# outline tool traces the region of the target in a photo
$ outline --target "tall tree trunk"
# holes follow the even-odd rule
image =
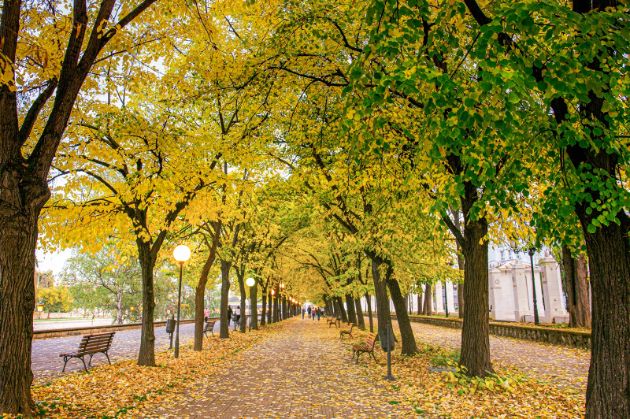
[[[216,221],[213,225],[213,230],[212,242],[210,246],[208,255],[205,261],[201,271],[198,283],[195,289],[195,310],[194,343],[194,351],[201,351],[203,347],[204,313],[205,293],[210,270],[216,258],[216,251],[219,245],[221,229],[221,223]]]
[[[0,204],[0,385],[0,412],[24,413],[29,414],[34,406],[30,391],[33,375],[31,369],[31,346],[33,331],[33,312],[35,305],[35,295],[34,276],[38,210],[29,217],[19,214],[7,218]],[[0,183],[6,180],[0,178]]]
[[[205,262],[200,275],[199,281],[195,289],[195,315],[194,338],[194,351],[201,351],[203,347],[204,314],[205,292],[210,269],[214,261],[214,254],[209,254]]]
[[[239,323],[240,331],[245,334],[246,331],[247,318],[246,307],[247,302],[246,289],[244,279],[245,274],[244,269],[235,269],[237,273],[237,279],[239,287],[240,297],[240,310],[241,314]]]
[[[465,294],[464,290],[465,286],[464,282],[460,282],[457,287],[458,299],[458,317],[463,319],[464,315],[465,307]],[[458,242],[457,244],[457,250],[458,270],[465,272],[465,265],[464,258],[462,254]]]
[[[258,286],[256,282],[250,289],[250,316],[251,314],[250,323],[250,327],[255,330],[258,329],[258,318],[257,295],[257,288]]]
[[[194,322],[195,320],[194,329],[194,344],[193,349],[196,351],[201,351],[203,347],[204,314],[205,286],[200,281],[195,289],[195,313]]]
[[[464,230],[465,244],[462,248],[466,266],[464,284],[465,282],[464,296],[467,306],[464,312],[461,345],[461,357],[460,364],[466,368],[469,375],[476,376],[484,376],[493,372],[490,359],[489,332],[488,248],[485,238],[487,231],[487,223],[484,218],[476,221],[466,220]],[[467,219],[466,209],[464,213]]]
[[[464,282],[460,282],[457,287],[458,303],[458,316],[461,320],[464,317],[465,303]],[[458,269],[463,272],[465,269],[465,260],[463,256],[461,246],[458,240],[456,240],[456,250]],[[458,229],[461,231],[462,227],[461,218],[461,214],[459,210],[450,209],[453,216],[453,221]]]
[[[379,339],[382,342],[388,342],[388,328],[393,331],[391,321],[391,315],[389,307],[389,299],[387,293],[387,287],[385,281],[381,279],[380,267],[384,261],[374,253],[368,250],[367,255],[371,258],[372,271],[372,275],[375,292],[377,317],[377,327]]]
[[[274,323],[279,321],[280,320],[279,309],[279,304],[278,287],[276,287],[275,292],[275,294],[273,300],[273,321]]]
[[[325,299],[327,314],[332,317],[336,318],[336,312],[334,299],[331,297],[325,297]]]
[[[389,289],[396,313],[397,320],[402,342],[401,354],[406,355],[412,355],[417,353],[417,348],[407,309],[406,300],[401,291],[397,280],[393,276],[393,269],[391,264],[387,264],[386,282]]]
[[[569,327],[576,327],[591,328],[591,318],[589,296],[589,287],[587,279],[587,263],[584,255],[580,255],[576,258],[574,258],[568,246],[562,246],[562,263],[564,274],[564,281],[567,298],[567,308],[570,315]]]
[[[155,366],[155,346],[154,323],[153,324],[155,303],[154,294],[154,268],[156,260],[154,255],[151,250],[152,247],[150,243],[143,241],[138,237],[137,244],[142,275],[142,297],[143,301],[142,324],[140,348],[138,358],[138,365],[145,366]]]
[[[613,418],[630,417],[630,243],[629,239],[630,219],[622,212],[617,215],[621,225],[612,223],[608,226],[601,226],[593,233],[588,233],[586,213],[577,212],[583,226],[590,267],[592,295],[592,338],[591,361],[588,379],[586,417],[591,418],[608,417]]]
[[[281,319],[284,320],[287,318],[288,318],[288,310],[287,299],[285,295],[283,295],[281,299],[281,306],[282,310]]]
[[[361,298],[357,298],[355,299],[354,299],[356,311],[356,315],[358,324],[358,328],[361,330],[365,330],[365,321],[360,299]]]
[[[422,286],[420,286],[417,292],[418,292],[417,297],[417,307],[416,314],[419,315],[423,314],[422,302],[422,290],[420,287]]]
[[[373,315],[370,295],[366,292],[365,295],[367,307],[369,324],[369,329],[372,334],[374,332]]]
[[[267,324],[271,324],[273,321],[273,297],[270,292],[268,295],[267,293],[267,303],[268,307],[267,312]]]
[[[261,302],[262,306],[261,319],[261,326],[262,326],[266,325],[267,309],[266,304],[267,306],[267,295],[266,288],[261,289]]]
[[[339,313],[339,317],[340,317],[342,322],[348,322],[348,318],[346,310],[344,306],[344,303],[341,297],[335,297],[335,299]]]
[[[433,314],[433,303],[432,298],[433,292],[431,283],[426,283],[425,286],[424,302],[423,309],[423,314],[429,316]]]
[[[220,318],[220,338],[224,339],[229,337],[229,321],[227,309],[228,309],[228,301],[230,284],[229,275],[231,264],[230,262],[221,259],[221,277],[222,281],[221,286]]]
[[[123,291],[120,287],[117,291],[116,296],[116,310],[117,308],[116,317],[116,322],[119,326],[123,324]]]
[[[353,297],[349,294],[345,295],[346,304],[347,308],[348,322],[353,324],[358,325],[358,322],[355,310],[355,306]]]

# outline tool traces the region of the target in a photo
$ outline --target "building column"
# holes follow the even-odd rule
[[[545,313],[544,322],[548,323],[552,323],[556,317],[558,321],[564,322],[568,322],[568,313],[565,308],[564,303],[560,270],[558,263],[552,258],[547,256],[538,260],[539,270],[542,277],[542,285],[543,297],[538,299],[544,301]]]

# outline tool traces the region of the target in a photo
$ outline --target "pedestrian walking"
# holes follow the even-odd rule
[[[311,319],[314,320],[315,320],[316,317],[317,307],[313,307],[311,314]]]
[[[311,318],[312,310],[312,306],[309,305],[307,310],[309,319]]]
[[[318,308],[317,311],[317,320],[320,321],[320,318],[322,314],[322,312],[321,308]]]
[[[301,310],[302,315],[302,319],[306,318],[305,317],[305,313],[306,311],[303,306]]]
[[[229,328],[231,320],[232,320],[233,311],[230,304],[229,306],[228,304],[227,315],[227,320],[228,328]]]

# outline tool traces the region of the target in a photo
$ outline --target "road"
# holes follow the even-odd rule
[[[35,378],[42,378],[60,375],[63,367],[63,358],[58,357],[60,353],[76,351],[81,340],[81,335],[65,337],[34,340],[32,346],[32,367]],[[119,331],[115,335],[111,350],[109,352],[112,361],[137,357],[139,348],[141,329]],[[169,347],[169,338],[164,327],[155,328],[156,350],[163,350]],[[180,341],[185,342],[193,338],[194,324],[183,324],[180,329]],[[83,368],[82,362],[77,359],[71,359],[68,364],[65,371],[75,371]],[[107,363],[106,357],[100,353],[94,356],[93,365]],[[219,329],[219,321],[215,325],[215,334]]]

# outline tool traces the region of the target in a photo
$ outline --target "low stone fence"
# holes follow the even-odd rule
[[[33,339],[44,339],[58,337],[62,337],[78,335],[84,335],[88,334],[139,329],[143,325],[140,323],[130,323],[132,324],[116,325],[91,326],[61,329],[39,330],[33,332]],[[161,327],[165,327],[167,321],[158,321],[153,323],[155,328]],[[194,323],[194,320],[181,320],[180,324]]]
[[[544,342],[553,344],[579,348],[590,349],[591,345],[591,334],[588,332],[569,330],[540,326],[519,325],[511,323],[506,323],[491,321],[489,325],[490,334],[500,336]],[[462,320],[455,318],[452,319],[426,316],[410,315],[410,321],[415,322],[424,323],[438,326],[459,329],[462,327]],[[395,319],[395,314],[391,316]]]

